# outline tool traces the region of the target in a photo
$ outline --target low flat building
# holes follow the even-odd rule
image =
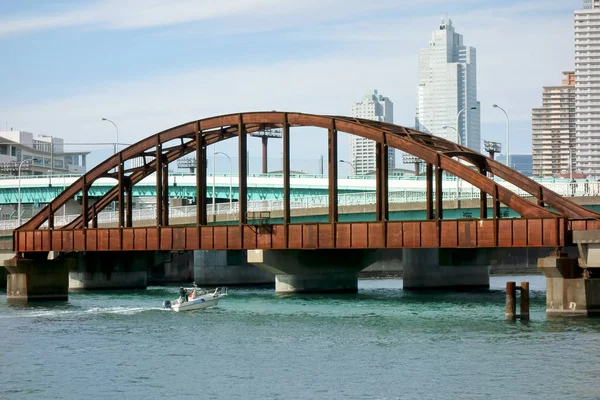
[[[0,132],[0,175],[17,175],[21,164],[21,175],[46,175],[50,173],[57,174],[84,174],[86,170],[86,156],[91,152],[85,151],[66,151],[64,139],[45,135],[35,135],[29,132],[14,130]]]

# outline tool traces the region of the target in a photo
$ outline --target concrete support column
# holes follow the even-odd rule
[[[34,258],[30,259],[16,259],[6,260],[4,265],[8,272],[7,279],[7,302],[50,301],[64,301],[68,300],[68,272],[70,265],[69,261],[62,258],[54,260],[50,260],[43,258]]]
[[[546,312],[548,316],[584,316],[600,314],[600,278],[593,279],[595,274],[586,269],[580,267],[577,259],[569,257],[564,254],[539,259],[538,266],[543,272],[546,277]]]
[[[247,257],[247,251],[243,250],[198,250],[193,252],[194,274],[194,282],[199,286],[249,285],[264,284],[272,284],[274,280],[273,274],[254,265],[248,264]]]
[[[489,266],[481,256],[477,249],[403,249],[403,288],[416,290],[425,289],[452,290],[485,289],[489,288]]]
[[[358,289],[358,272],[367,266],[372,252],[359,250],[249,250],[247,261],[271,272],[275,275],[276,293],[356,293]]]
[[[147,286],[147,280],[148,270],[152,265],[154,256],[153,252],[89,252],[85,253],[77,253],[76,266],[73,270],[69,272],[69,288],[72,290],[97,290],[120,289],[145,289]]]

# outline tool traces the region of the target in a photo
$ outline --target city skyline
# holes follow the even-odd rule
[[[416,95],[418,52],[429,33],[447,12],[472,46],[478,49],[479,99],[481,103],[482,139],[504,142],[505,117],[491,107],[495,102],[505,108],[511,117],[511,154],[531,153],[531,109],[539,103],[539,89],[555,79],[555,73],[573,66],[573,11],[581,7],[580,0],[553,4],[539,1],[476,2],[463,2],[449,7],[445,2],[431,0],[418,5],[384,2],[369,6],[358,1],[325,3],[308,2],[299,11],[293,2],[285,2],[274,12],[261,1],[227,6],[178,2],[179,7],[162,7],[160,2],[145,2],[148,11],[139,15],[136,1],[119,2],[119,13],[111,12],[117,2],[62,2],[37,8],[37,2],[0,5],[3,17],[0,38],[11,57],[0,67],[7,80],[0,102],[0,121],[16,129],[64,137],[69,143],[79,140],[83,131],[87,140],[110,139],[114,132],[99,118],[107,116],[119,125],[122,143],[131,143],[154,132],[194,119],[230,112],[269,109],[348,115],[348,104],[361,96],[366,89],[376,87],[395,102],[394,122],[413,127]],[[305,132],[306,139],[293,148],[306,154],[324,155],[326,143],[321,133]],[[234,152],[235,144],[219,144],[219,151]],[[248,143],[251,154],[259,154],[259,144]],[[237,29],[220,28],[224,21],[233,22]],[[336,20],[331,21],[323,17],[335,9]],[[251,8],[255,19],[248,23]],[[256,23],[277,20],[276,24]]]

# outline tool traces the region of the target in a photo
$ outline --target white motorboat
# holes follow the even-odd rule
[[[206,290],[196,287],[192,288],[182,288],[181,292],[183,295],[179,297],[179,299],[172,301],[168,300],[164,301],[163,306],[176,312],[201,309],[204,309],[216,306],[221,299],[227,295],[227,287],[218,287],[212,292],[207,292]]]

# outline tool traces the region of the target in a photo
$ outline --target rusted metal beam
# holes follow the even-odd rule
[[[82,197],[81,196],[82,216],[83,228],[87,228],[89,219],[88,216],[88,191],[87,178],[85,174],[82,178],[83,178]]]
[[[123,228],[125,221],[124,215],[125,203],[125,185],[124,178],[125,180],[124,171],[124,163],[122,159],[122,153],[118,153],[119,157],[118,176],[118,226]]]
[[[388,149],[384,143],[377,143],[376,148],[376,221],[386,221],[389,219],[388,206]]]
[[[132,227],[133,223],[132,224],[133,218],[133,188],[131,184],[129,183],[126,187],[126,217],[125,226],[128,227]]]
[[[330,119],[330,125],[328,128],[328,183],[329,205],[329,222],[334,223],[338,222],[338,160],[337,149],[338,145],[336,123],[335,119]]]
[[[169,226],[169,205],[170,207],[169,200],[170,202],[169,195],[169,180],[168,167],[168,163],[164,163],[163,167],[162,176],[162,209],[163,216],[162,217],[162,226]]]
[[[50,204],[48,208],[48,229],[50,230],[54,229],[54,214],[52,206],[52,204]]]
[[[438,164],[436,167],[436,177],[435,181],[436,185],[436,211],[435,220],[439,220],[443,219],[443,185],[442,187],[443,179],[443,169]]]
[[[163,224],[162,218],[163,218],[162,206],[163,204],[163,192],[162,188],[163,182],[162,177],[163,167],[163,163],[162,144],[160,140],[160,135],[156,135],[155,162],[156,186],[156,226],[162,226]]]
[[[434,219],[433,203],[433,165],[430,163],[426,163],[426,217],[429,221]]]
[[[206,143],[204,135],[202,134],[200,122],[198,121],[196,131],[196,199],[196,221],[197,225],[207,225],[207,200],[206,195],[207,191],[206,176],[207,161],[206,150]]]
[[[283,143],[283,218],[283,222],[287,230],[287,226],[291,221],[291,205],[290,192],[291,194],[290,185],[290,128],[287,117],[287,114],[284,113],[283,118],[283,131],[282,135]]]
[[[268,171],[268,158],[267,160],[268,154],[268,138],[267,136],[263,136],[261,137],[262,145],[262,173],[267,175]]]
[[[239,187],[239,224],[244,226],[247,222],[247,133],[245,128],[242,114],[240,114],[238,121],[238,141]]]
[[[487,219],[487,194],[484,190],[480,190],[480,219]],[[485,175],[485,169],[481,167],[480,172]]]
[[[92,228],[96,229],[97,227],[98,229],[98,214],[96,210],[96,204],[95,202],[92,206]]]

